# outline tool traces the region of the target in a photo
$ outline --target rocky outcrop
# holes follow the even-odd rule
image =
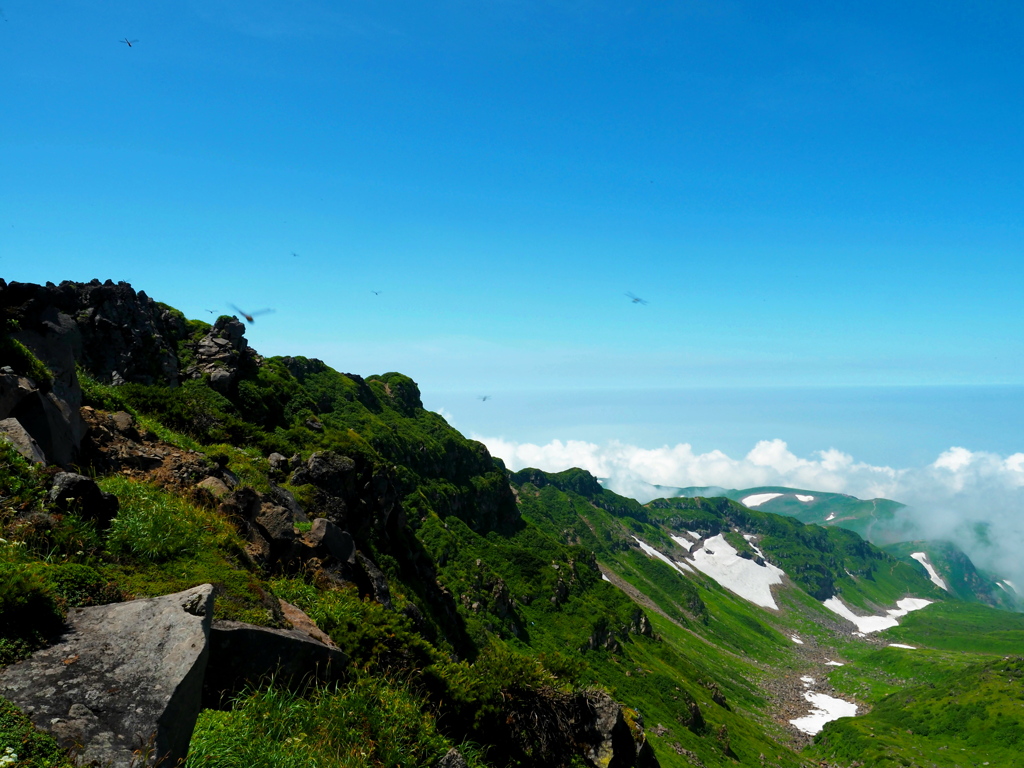
[[[168,596],[75,610],[68,618],[68,631],[53,645],[34,654],[30,659],[0,670],[0,693],[28,714],[37,726],[52,733],[64,747],[81,747],[80,759],[118,768],[127,768],[140,750],[171,765],[185,757],[201,703],[202,687],[208,659],[208,643],[213,604],[213,586],[208,584]]]
[[[348,663],[348,657],[335,646],[321,642],[300,629],[274,629],[231,621],[218,621],[213,624],[210,640],[210,660],[204,686],[204,700],[207,707],[223,707],[247,684],[257,684],[273,676],[275,686],[296,687],[313,680],[332,681],[341,679]]]
[[[644,733],[642,719],[637,711],[629,710],[631,722],[627,722],[624,709],[611,696],[602,691],[592,690],[577,696],[577,712],[573,727],[575,739],[582,749],[585,760],[596,768],[653,768],[659,764]]]
[[[128,283],[94,280],[88,283],[62,282],[59,286],[49,282],[45,286],[0,280],[0,305],[19,326],[11,335],[27,346],[54,373],[54,392],[76,410],[80,403],[71,393],[60,389],[63,383],[73,387],[78,385],[72,381],[76,361],[83,366],[102,383],[118,384],[127,382],[176,384],[178,380],[177,342],[186,337],[186,326],[182,314],[156,303],[142,291],[136,292]]]
[[[255,356],[244,337],[245,326],[235,317],[221,316],[207,334],[198,341],[187,345],[194,355],[194,361],[183,371],[186,378],[201,378],[208,375],[210,384],[213,388],[223,393],[229,392],[237,379],[240,367],[248,360]]]
[[[177,384],[178,376],[177,341],[185,337],[185,319],[178,313],[162,306],[126,283],[101,282],[35,285],[0,280],[0,329],[38,360],[49,375],[46,382],[33,377],[30,371],[10,367],[16,360],[0,362],[8,368],[0,370],[0,420],[13,419],[35,441],[47,462],[69,469],[78,462],[80,447],[86,428],[79,411],[83,398],[75,367],[80,364],[101,382],[116,384],[127,382]],[[19,431],[8,424],[8,434]]]
[[[70,369],[71,384],[59,379],[39,387],[34,380],[16,373],[9,367],[0,374],[0,431],[26,458],[41,463],[52,463],[69,469],[77,458],[80,443],[86,429],[74,405],[81,400],[72,362]],[[63,390],[68,400],[58,396],[57,390]]]

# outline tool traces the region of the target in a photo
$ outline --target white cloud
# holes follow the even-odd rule
[[[977,565],[1024,583],[1024,484],[1024,452],[1004,456],[955,446],[942,453],[930,464],[920,467],[896,468],[859,462],[844,452],[831,448],[800,458],[781,439],[759,441],[743,458],[732,458],[720,450],[698,453],[687,443],[649,449],[614,441],[602,445],[583,441],[555,441],[542,445],[476,436],[496,456],[502,458],[511,470],[532,467],[555,472],[578,466],[605,480],[606,487],[644,502],[665,494],[655,486],[681,487],[706,486],[739,489],[770,485],[848,494],[864,499],[884,497],[909,505],[900,516],[900,538],[952,539],[962,547]]]

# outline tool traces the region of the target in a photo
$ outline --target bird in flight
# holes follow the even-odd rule
[[[640,304],[645,305],[649,303],[648,301],[642,298],[636,296],[630,292],[626,292],[625,295],[631,299],[631,303],[636,304]]]
[[[299,255],[298,253],[293,251],[294,252],[291,252],[292,257],[298,257]]]
[[[491,399],[491,395],[484,395],[479,397],[479,398],[482,402],[486,402],[487,400]]]
[[[133,47],[133,44],[139,42],[139,40],[138,39],[130,40],[127,38],[122,39],[118,42],[122,42],[126,44],[127,44],[128,47]]]
[[[375,295],[380,295],[381,291],[377,290],[371,290],[371,294],[372,293]]]
[[[263,309],[250,313],[248,313],[233,304],[228,305],[237,312],[242,315],[246,322],[251,324],[255,322],[254,318],[259,315],[266,314],[273,312],[275,310],[268,308]]]

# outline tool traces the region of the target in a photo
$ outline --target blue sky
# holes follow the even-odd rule
[[[1022,292],[1024,8],[1015,3],[825,3],[431,2],[105,2],[0,0],[0,274],[8,280],[122,279],[197,318],[239,306],[277,310],[250,327],[249,339],[262,353],[315,355],[342,370],[366,374],[398,369],[419,380],[429,404],[446,407],[439,393],[484,394],[647,389],[944,385],[1024,385]],[[514,439],[521,417],[508,407],[493,430]],[[751,439],[786,437],[768,418]],[[476,428],[467,406],[452,421],[468,432]],[[632,305],[626,291],[650,302]]]

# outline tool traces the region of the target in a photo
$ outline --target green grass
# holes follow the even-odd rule
[[[944,650],[992,654],[1018,654],[1024,651],[1024,614],[1003,611],[981,604],[950,601],[943,603],[936,603],[920,611],[913,612],[901,620],[901,625],[885,631],[881,636],[890,642],[897,642],[912,645],[921,645]]]
[[[1015,767],[1024,765],[1024,657],[1010,657],[981,663],[948,672],[929,683],[908,686],[882,699],[869,714],[859,717],[842,719],[826,725],[809,751],[814,758],[848,764],[855,760],[874,766],[933,766],[982,765]]]
[[[452,747],[458,746],[472,768],[485,765],[479,758],[479,749],[471,745],[458,745],[439,733],[434,718],[421,697],[399,680],[374,677],[360,677],[336,687],[315,687],[301,694],[268,686],[240,695],[231,711],[202,711],[193,736],[185,768],[310,768],[377,768],[388,765],[398,768],[432,768]]]
[[[27,716],[5,699],[0,698],[0,767],[5,766],[12,768],[71,768],[75,765],[64,751],[52,737],[36,729]]]

